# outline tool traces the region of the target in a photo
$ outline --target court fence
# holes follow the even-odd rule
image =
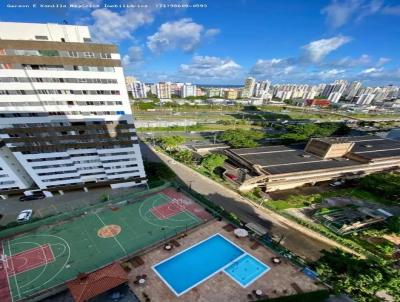
[[[4,229],[0,231],[0,239],[2,239],[39,228],[40,227],[57,223],[65,221],[81,216],[86,215],[94,211],[114,205],[120,205],[123,203],[131,204],[140,200],[144,197],[152,194],[171,186],[170,182],[164,182],[161,186],[155,187],[147,190],[147,189],[137,192],[133,192],[116,196],[113,196],[111,200],[106,196],[105,200],[89,206],[81,208],[77,208],[70,211],[66,211],[53,215],[37,219],[34,219],[29,222],[17,225],[16,227],[14,223],[8,228]]]

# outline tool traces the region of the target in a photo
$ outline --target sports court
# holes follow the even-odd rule
[[[0,250],[1,258],[0,265],[0,300],[5,302],[21,300],[76,278],[79,273],[90,272],[95,270],[118,259],[128,256],[155,243],[176,235],[211,218],[208,213],[188,196],[170,187],[161,191],[142,197],[138,200],[129,200],[121,204],[99,209],[82,217],[37,231],[33,231],[8,240],[1,241]]]

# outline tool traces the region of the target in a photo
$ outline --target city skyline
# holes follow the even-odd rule
[[[326,83],[338,79],[359,80],[370,86],[400,85],[399,46],[390,42],[399,34],[400,6],[394,1],[362,0],[332,1],[285,1],[279,4],[271,1],[267,6],[264,1],[202,2],[203,8],[160,8],[154,1],[134,2],[145,3],[143,7],[134,9],[104,7],[105,2],[101,0],[70,1],[62,0],[68,8],[13,8],[4,3],[0,15],[1,21],[14,22],[38,22],[61,23],[65,20],[70,24],[88,25],[97,41],[118,44],[122,55],[126,75],[132,75],[145,82],[171,81],[188,82],[199,84],[241,84],[243,79],[248,76],[271,80],[276,83]],[[71,8],[68,4],[83,5],[91,4],[92,8]],[[196,4],[188,0],[187,4]]]

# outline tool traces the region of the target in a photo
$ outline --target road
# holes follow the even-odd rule
[[[259,224],[268,229],[271,235],[281,237],[283,234],[284,238],[283,245],[296,254],[308,260],[315,260],[319,258],[321,249],[332,249],[332,246],[337,246],[336,243],[318,234],[300,226],[273,212],[253,206],[240,195],[233,191],[201,175],[189,168],[179,163],[172,164],[167,156],[160,153],[156,153],[146,145],[142,144],[141,149],[144,157],[151,161],[162,161],[168,165],[184,183],[191,187],[195,191],[203,195],[211,201],[221,206],[226,210],[234,213],[242,220],[246,222],[254,222]]]

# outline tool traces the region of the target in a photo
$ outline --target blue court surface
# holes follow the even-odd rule
[[[175,295],[179,296],[185,293],[199,284],[210,278],[219,272],[224,270],[236,263],[236,265],[229,270],[225,272],[238,283],[242,286],[245,287],[257,279],[264,273],[268,271],[269,267],[248,254],[238,246],[219,234],[215,234],[204,240],[157,264],[152,267],[155,272],[171,290]],[[239,260],[243,258],[243,262]]]

